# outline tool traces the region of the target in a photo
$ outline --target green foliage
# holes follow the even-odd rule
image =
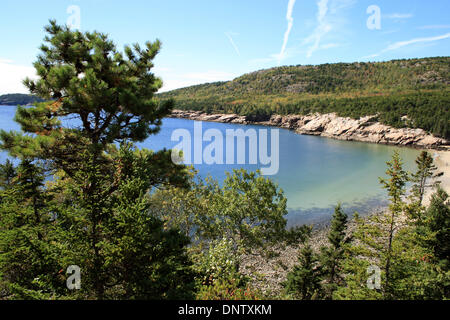
[[[306,227],[286,230],[286,199],[282,192],[274,182],[261,176],[260,172],[249,172],[242,170],[234,170],[232,174],[228,173],[223,185],[219,186],[218,182],[210,178],[196,182],[191,179],[191,187],[187,189],[171,188],[160,190],[153,195],[154,211],[159,213],[169,226],[180,228],[188,235],[192,235],[197,242],[208,243],[214,240],[228,239],[232,241],[235,252],[251,251],[256,248],[263,249],[275,243],[297,241],[304,238]]]
[[[36,103],[44,102],[44,100],[36,96],[27,94],[6,94],[4,95],[0,95],[0,105],[16,106],[19,105],[30,105]]]
[[[273,114],[300,114],[336,112],[340,116],[356,118],[369,115],[377,116],[379,121],[391,126],[421,128],[439,136],[450,138],[450,112],[448,106],[450,102],[448,89],[449,57],[428,58],[369,63],[348,63],[326,64],[314,66],[286,66],[268,69],[246,74],[231,81],[205,84],[175,90],[157,95],[161,100],[174,99],[177,108],[187,110],[200,110],[210,113],[235,113],[247,116],[254,121],[265,121]]]
[[[24,82],[31,92],[49,101],[28,108],[18,107],[15,119],[21,126],[23,133],[1,131],[2,148],[23,161],[10,188],[13,171],[8,163],[1,167],[2,187],[0,234],[0,277],[2,292],[7,292],[7,298],[36,298],[157,299],[193,298],[194,276],[186,249],[190,239],[173,228],[166,228],[164,222],[150,212],[150,193],[166,185],[182,187],[188,184],[185,167],[173,164],[169,151],[135,150],[130,141],[140,141],[159,130],[162,118],[170,112],[171,102],[160,103],[152,97],[162,84],[151,71],[154,58],[160,49],[160,42],[148,42],[142,50],[139,45],[126,46],[123,54],[117,51],[114,44],[102,33],[72,31],[51,21],[35,67],[39,77],[35,82],[27,78]],[[81,291],[69,292],[65,285],[64,272],[69,265],[79,265],[82,273]],[[62,117],[78,118],[80,125],[68,128],[63,125]],[[33,163],[38,159],[49,171],[49,181],[44,185],[43,169]],[[117,148],[114,142],[121,142],[121,148]]]
[[[7,188],[12,185],[12,180],[16,175],[16,169],[13,164],[8,158],[4,164],[0,164],[0,188],[6,189]]]
[[[342,210],[341,206],[339,205],[335,207],[335,211],[332,217],[330,230],[328,234],[328,239],[330,246],[321,248],[320,257],[320,261],[322,269],[322,277],[325,281],[322,283],[322,287],[327,299],[331,299],[333,297],[333,293],[338,287],[344,283],[342,274],[343,262],[345,258],[345,251],[351,241],[351,237],[346,237],[347,225],[347,215]]]
[[[198,271],[198,274],[202,275],[201,281],[202,285],[212,284],[214,281],[221,280],[237,279],[237,281],[242,280],[242,276],[239,272],[239,257],[234,251],[232,241],[225,239],[212,241],[210,244],[208,250],[204,251],[200,251],[200,253],[195,256],[195,266]]]
[[[432,249],[436,258],[443,269],[449,272],[450,268],[450,203],[448,194],[440,188],[438,188],[431,198],[430,204],[426,212],[426,219],[423,225],[428,228],[430,232],[434,234],[434,239],[427,244],[432,248]]]
[[[261,300],[265,298],[258,290],[254,289],[249,286],[245,287],[240,286],[235,279],[231,279],[227,280],[219,279],[209,286],[203,286],[199,291],[196,297],[197,300]]]
[[[294,267],[292,271],[288,273],[286,282],[284,284],[286,293],[293,296],[295,298],[306,300],[316,299],[320,296],[321,284],[320,286],[321,278],[321,267],[317,256],[313,251],[313,250],[307,242],[301,250],[298,257],[298,264]]]
[[[29,299],[36,298],[47,299],[58,298],[64,294],[64,278],[60,271],[61,267],[57,258],[61,253],[60,248],[55,245],[57,232],[54,224],[52,208],[52,198],[44,188],[43,181],[43,169],[37,164],[26,161],[20,164],[15,175],[6,189],[0,191],[0,286],[3,298],[12,299]]]
[[[434,164],[432,155],[426,151],[422,151],[416,160],[417,167],[417,171],[412,175],[411,180],[414,183],[411,190],[416,202],[421,206],[426,188],[432,186],[427,183],[429,179],[438,177],[442,175],[442,173],[436,173],[437,168]],[[435,182],[436,185],[440,182]]]
[[[339,286],[332,296],[336,299],[443,299],[449,296],[449,284],[450,274],[448,270],[448,252],[441,252],[448,247],[448,226],[449,206],[446,202],[447,195],[440,190],[432,196],[432,202],[424,214],[412,210],[422,210],[420,206],[407,206],[403,203],[404,189],[407,177],[402,168],[401,161],[398,154],[394,154],[392,160],[388,163],[388,179],[381,179],[382,184],[388,191],[391,202],[389,212],[384,212],[362,220],[357,214],[355,218],[356,230],[352,233],[355,240],[346,253],[347,257],[344,262],[345,286]],[[379,289],[371,289],[366,284],[370,275],[368,271],[370,266],[375,266],[380,269],[381,285]],[[416,164],[420,165],[424,157],[420,155]],[[401,215],[406,207],[410,215]]]
[[[172,106],[171,101],[160,103],[152,97],[162,85],[162,81],[151,72],[153,60],[160,49],[160,41],[147,42],[144,49],[137,44],[124,47],[124,53],[119,52],[112,41],[104,34],[96,32],[87,32],[71,31],[68,27],[57,25],[55,21],[50,21],[50,25],[46,26],[45,44],[40,47],[41,53],[34,65],[40,79],[34,80],[26,79],[24,83],[32,93],[51,101],[29,108],[19,107],[15,119],[21,126],[24,132],[39,135],[34,137],[1,131],[0,137],[3,142],[3,148],[12,151],[13,155],[38,157],[55,161],[73,161],[77,159],[78,149],[71,150],[67,145],[76,145],[81,142],[98,154],[110,143],[127,140],[141,141],[159,130],[162,118],[169,113]],[[73,128],[62,128],[60,121],[60,117],[70,117],[79,119],[80,126]]]

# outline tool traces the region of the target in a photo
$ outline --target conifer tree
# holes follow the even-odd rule
[[[391,275],[390,273],[392,254],[392,243],[395,231],[396,231],[398,220],[397,222],[398,217],[404,209],[404,204],[401,200],[405,193],[405,185],[408,180],[408,176],[407,172],[403,170],[402,161],[397,151],[395,151],[392,157],[392,160],[387,162],[388,168],[386,172],[388,179],[380,178],[380,182],[384,188],[388,190],[389,200],[390,200],[389,209],[389,213],[386,215],[387,221],[386,221],[388,229],[387,240],[386,258],[384,267],[385,271],[385,284],[384,291],[385,298],[389,295]]]
[[[51,206],[51,197],[45,189],[43,183],[44,179],[43,170],[40,166],[29,161],[24,161],[17,167],[17,175],[13,178],[7,189],[0,191],[0,290],[6,299],[46,299],[64,296],[64,280],[59,272],[61,268],[58,259],[60,252],[59,247],[55,245],[55,227],[52,222]]]
[[[340,204],[335,207],[335,211],[332,217],[330,230],[328,234],[328,239],[330,246],[321,248],[320,260],[322,268],[323,277],[326,281],[323,285],[326,296],[327,299],[331,299],[334,292],[340,284],[342,284],[343,279],[341,274],[342,262],[345,257],[346,244],[350,243],[351,237],[346,238],[347,220],[347,215],[343,212]]]
[[[129,141],[141,141],[159,131],[163,117],[171,113],[172,101],[159,103],[153,95],[162,87],[162,81],[152,73],[153,60],[160,49],[160,41],[147,42],[143,49],[137,44],[125,47],[123,53],[118,51],[107,35],[97,32],[72,31],[66,26],[57,25],[55,21],[50,21],[41,51],[34,65],[38,76],[37,80],[26,79],[24,83],[32,93],[48,101],[29,107],[18,107],[15,118],[24,133],[0,131],[1,148],[8,151],[13,156],[30,163],[36,159],[43,160],[54,176],[51,191],[58,195],[56,204],[51,209],[40,198],[41,187],[32,188],[37,181],[23,181],[31,191],[32,206],[38,214],[41,209],[57,217],[54,225],[58,228],[55,232],[64,254],[58,255],[59,262],[65,267],[73,263],[83,268],[84,279],[81,291],[75,297],[104,299],[121,297],[132,298],[164,298],[177,296],[183,284],[190,285],[189,262],[183,254],[188,241],[175,230],[163,231],[164,226],[159,219],[149,216],[147,194],[154,188],[169,184],[182,185],[185,181],[185,167],[173,164],[167,149],[154,153],[147,151],[137,154],[118,151],[115,143],[121,143],[125,150]],[[126,268],[111,264],[113,257],[118,257]],[[142,234],[134,234],[133,228],[139,220]],[[120,276],[109,274],[110,268],[120,270]],[[126,188],[127,179],[133,184],[133,188]],[[137,266],[138,262],[143,264],[131,271],[130,266]],[[159,251],[149,247],[152,243]],[[122,293],[118,288],[126,288]]]
[[[431,154],[426,151],[422,151],[415,161],[417,165],[417,170],[412,176],[412,182],[414,183],[412,187],[412,192],[417,201],[419,206],[422,206],[423,198],[424,194],[427,187],[433,186],[427,183],[429,179],[434,178],[440,177],[444,173],[436,173],[437,167],[433,162],[433,158]],[[435,181],[434,185],[439,184],[439,181]]]
[[[430,242],[430,244],[434,252],[435,256],[442,268],[446,271],[450,271],[450,203],[448,194],[443,189],[439,187],[436,192],[432,195],[430,204],[426,212],[426,220],[424,223],[435,236],[434,240]]]
[[[306,243],[300,251],[298,258],[298,264],[294,266],[293,270],[288,273],[286,282],[284,283],[286,293],[292,295],[296,298],[303,300],[309,300],[318,298],[320,294],[321,270],[317,256],[314,252],[310,244]]]
[[[0,188],[4,189],[9,187],[12,183],[12,179],[15,177],[16,173],[16,169],[13,164],[9,159],[7,159],[4,164],[0,164]]]

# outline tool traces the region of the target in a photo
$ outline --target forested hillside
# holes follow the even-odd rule
[[[0,95],[0,105],[10,105],[14,106],[21,105],[25,105],[32,104],[36,102],[43,102],[44,100],[36,96],[28,94],[22,94],[16,93],[18,94],[10,94]]]
[[[415,128],[419,127],[439,136],[450,138],[450,87],[450,56],[418,59],[401,60],[373,63],[342,63],[311,66],[287,66],[268,69],[247,74],[227,82],[218,82],[194,86],[159,94],[160,99],[174,98],[177,109],[201,110],[209,112],[233,113],[262,118],[269,117],[273,114],[306,114],[314,112],[324,113],[335,112],[339,115],[357,118],[361,116],[378,114],[381,122],[396,127],[406,126]]]

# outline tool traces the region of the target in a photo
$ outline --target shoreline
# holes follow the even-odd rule
[[[372,121],[373,117],[369,116],[357,120],[349,118],[339,117],[335,114],[318,114],[305,116],[297,115],[289,115],[285,116],[273,115],[269,120],[261,121],[250,120],[243,116],[235,114],[210,114],[200,111],[187,111],[175,109],[169,117],[192,120],[235,124],[272,126],[293,131],[298,134],[311,135],[340,140],[381,144],[412,148],[427,151],[433,155],[434,162],[437,167],[437,172],[443,172],[443,176],[438,179],[442,188],[450,195],[450,146],[447,140],[428,134],[422,129],[403,128],[399,129],[391,127]],[[327,230],[329,220],[320,219],[312,224],[316,230]],[[435,188],[428,188],[425,193],[423,203],[426,207],[429,203]],[[386,210],[378,206],[368,210],[367,215]]]
[[[241,271],[252,279],[255,287],[270,295],[275,295],[281,293],[283,289],[282,283],[286,278],[287,274],[298,262],[298,255],[300,250],[304,244],[298,244],[285,247],[275,246],[271,248],[277,253],[274,257],[266,258],[260,255],[241,255]],[[441,151],[431,150],[426,150],[432,153],[437,167],[437,172],[444,172],[443,176],[438,179],[441,183],[441,187],[450,195],[450,148]],[[327,237],[330,225],[330,219],[326,223],[312,224],[313,228],[309,242],[316,253],[320,252],[320,247],[329,245]],[[381,207],[374,207],[365,215],[360,217],[365,218],[370,216],[380,214],[388,209]],[[349,214],[347,234],[355,231],[356,225],[350,212],[346,213]],[[429,205],[431,195],[434,191],[434,188],[428,188],[425,194],[423,202],[425,206]]]
[[[426,133],[423,129],[397,128],[391,127],[375,121],[376,116],[368,116],[358,119],[354,119],[346,117],[339,117],[335,113],[306,115],[288,115],[284,116],[278,115],[273,115],[268,119],[249,119],[245,116],[241,116],[236,114],[208,114],[202,111],[189,111],[174,109],[168,118],[178,118],[199,121],[226,123],[234,124],[271,126],[291,130],[298,134],[310,135],[347,141],[355,141],[389,145],[410,147],[418,149],[448,150],[450,142],[445,139]]]

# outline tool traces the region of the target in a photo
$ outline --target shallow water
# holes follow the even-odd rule
[[[305,135],[300,135],[285,129],[279,129],[279,170],[277,174],[269,177],[279,184],[288,200],[289,213],[288,218],[289,225],[294,225],[328,219],[334,207],[339,201],[347,213],[352,213],[357,210],[363,213],[371,208],[386,204],[386,192],[381,188],[378,177],[385,175],[386,163],[390,158],[394,150],[398,150],[405,163],[405,169],[414,170],[414,160],[420,152],[416,149],[356,142],[350,142]],[[170,139],[174,130],[183,128],[188,130],[193,137],[194,121],[182,119],[169,119],[164,119],[162,129],[156,136],[152,136],[138,146],[156,150],[172,148],[179,143]],[[209,174],[221,182],[225,177],[225,171],[230,171],[234,168],[244,167],[249,170],[255,170],[265,166],[248,164],[244,165],[216,165],[196,164],[195,167],[199,170],[199,174],[204,177]],[[256,129],[268,129],[270,138],[270,130],[275,128],[253,125],[242,125],[211,122],[202,122],[203,134],[207,129],[214,128],[220,130],[225,137],[227,129]],[[18,125],[13,121],[15,108],[8,106],[0,106],[0,128],[6,130],[19,130]],[[6,154],[2,153],[0,157],[0,161],[4,161]],[[248,146],[246,152],[246,158],[248,163]],[[204,147],[211,143],[204,142]]]

